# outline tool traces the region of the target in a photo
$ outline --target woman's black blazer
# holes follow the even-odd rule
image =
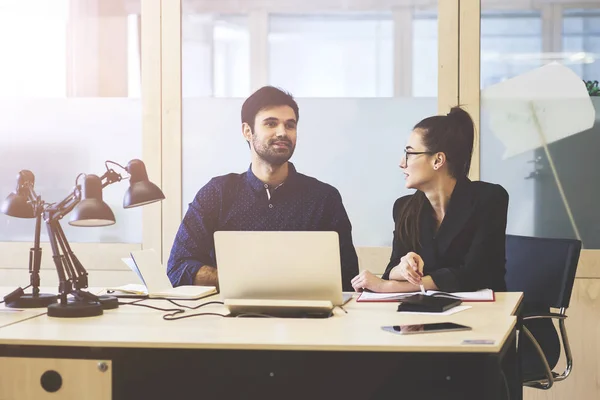
[[[508,194],[502,186],[479,181],[473,181],[466,178],[458,180],[450,200],[446,214],[436,234],[435,221],[431,205],[427,199],[419,216],[420,248],[412,249],[409,244],[400,241],[396,227],[394,231],[392,255],[383,277],[389,280],[389,273],[410,250],[420,255],[424,262],[424,275],[430,275],[439,289],[443,291],[472,291],[487,288],[497,291],[505,291],[505,235],[507,219]],[[397,198],[393,208],[395,226],[402,206],[412,195]]]

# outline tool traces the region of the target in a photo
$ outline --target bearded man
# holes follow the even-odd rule
[[[167,274],[173,286],[190,285],[218,286],[218,270],[213,236],[216,231],[337,231],[339,238],[343,291],[352,291],[351,279],[358,274],[358,258],[352,242],[351,225],[339,192],[335,187],[297,172],[295,167],[289,160],[293,155],[296,143],[299,114],[298,105],[291,95],[277,88],[266,86],[258,90],[245,100],[241,111],[242,133],[249,146],[251,154],[251,164],[246,172],[229,174],[212,178],[197,194],[190,204],[174,241],[167,267]]]

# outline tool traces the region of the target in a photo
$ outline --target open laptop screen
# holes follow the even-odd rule
[[[339,239],[337,232],[311,231],[217,231],[214,236],[220,290],[222,299],[329,300],[335,305],[342,305],[342,290]]]

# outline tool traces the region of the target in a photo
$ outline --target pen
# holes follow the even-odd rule
[[[421,279],[419,284],[420,288],[421,294],[425,295],[426,293],[425,288],[424,290],[424,285],[422,283],[422,279]],[[423,277],[423,273],[419,272],[419,274],[421,278]]]

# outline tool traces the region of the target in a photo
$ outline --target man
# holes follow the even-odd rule
[[[181,224],[172,248],[167,269],[168,276],[174,286],[195,284],[218,286],[218,278],[213,235],[216,230],[285,231],[336,231],[339,235],[342,270],[342,286],[345,291],[352,291],[351,279],[358,274],[358,260],[351,238],[351,225],[338,190],[332,186],[297,172],[293,164],[289,162],[295,148],[299,115],[297,105],[292,96],[274,87],[267,86],[258,90],[245,101],[242,107],[242,132],[251,150],[251,164],[248,170],[241,174],[233,173],[211,179],[208,184],[201,188],[192,202]]]

